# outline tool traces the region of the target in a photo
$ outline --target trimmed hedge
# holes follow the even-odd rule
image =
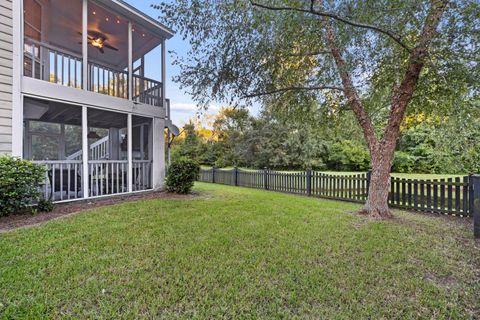
[[[40,200],[40,196],[39,187],[44,179],[45,167],[34,164],[30,161],[8,156],[0,156],[0,216],[5,216],[25,210],[31,204]]]
[[[199,165],[196,161],[186,158],[182,157],[172,162],[168,169],[166,180],[166,187],[169,192],[181,193],[185,194],[190,192],[193,186],[195,181],[198,177],[200,169]]]

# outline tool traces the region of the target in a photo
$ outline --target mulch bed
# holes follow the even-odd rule
[[[154,192],[149,192],[134,194],[108,197],[108,198],[84,200],[73,202],[60,204],[56,204],[53,211],[48,213],[40,213],[33,216],[31,213],[17,214],[5,217],[0,217],[0,233],[23,227],[35,225],[54,219],[71,215],[92,209],[117,204],[141,200],[156,199],[190,199],[199,195],[197,194],[190,194],[184,195],[159,191]]]

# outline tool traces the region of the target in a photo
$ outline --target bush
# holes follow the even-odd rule
[[[396,151],[395,154],[394,160],[393,162],[392,171],[398,173],[410,173],[414,172],[416,160],[416,157],[402,151]]]
[[[49,212],[53,211],[54,207],[54,203],[49,199],[41,199],[38,203],[36,209],[40,212]]]
[[[187,158],[180,158],[170,163],[172,164],[168,167],[168,171],[166,179],[166,187],[169,192],[184,193],[182,194],[189,193],[193,186],[194,182],[198,177],[199,172],[200,168],[199,164],[195,161]]]
[[[370,163],[370,158],[369,153],[367,148],[361,144],[348,140],[343,140],[345,141],[338,142],[331,145],[329,152],[328,164],[330,169],[344,171],[363,171],[368,170]]]
[[[43,182],[44,176],[44,168],[29,161],[7,156],[0,156],[0,216],[4,216],[19,212],[27,208],[33,202],[40,200],[39,186]]]

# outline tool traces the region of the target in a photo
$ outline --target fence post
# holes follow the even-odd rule
[[[234,186],[238,186],[238,167],[235,166],[234,169],[233,174],[234,172]]]
[[[369,170],[366,175],[367,181],[366,186],[366,190],[367,188],[366,193],[366,194],[368,198],[370,183],[371,179],[371,175],[372,171],[370,170]]]
[[[212,183],[215,183],[215,167],[212,167]]]
[[[266,167],[264,167],[264,189],[268,190],[268,168]]]
[[[312,171],[309,167],[306,171],[306,183],[307,195],[310,196],[311,196],[312,189],[311,186],[312,175]]]
[[[480,175],[476,174],[478,175],[472,175],[470,178],[470,187],[471,193],[469,194],[473,195],[471,202],[472,204],[473,202],[473,207],[471,208],[473,217],[474,225],[474,238],[480,238]]]

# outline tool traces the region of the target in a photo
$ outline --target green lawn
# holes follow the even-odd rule
[[[41,226],[0,234],[0,318],[187,318],[333,318],[342,319],[474,318],[480,316],[480,243],[473,240],[471,227],[455,220],[397,211],[395,220],[376,222],[351,214],[360,206],[341,202],[329,201],[257,190],[198,183],[194,189],[201,194],[194,199],[150,200],[115,205],[47,223]]]

